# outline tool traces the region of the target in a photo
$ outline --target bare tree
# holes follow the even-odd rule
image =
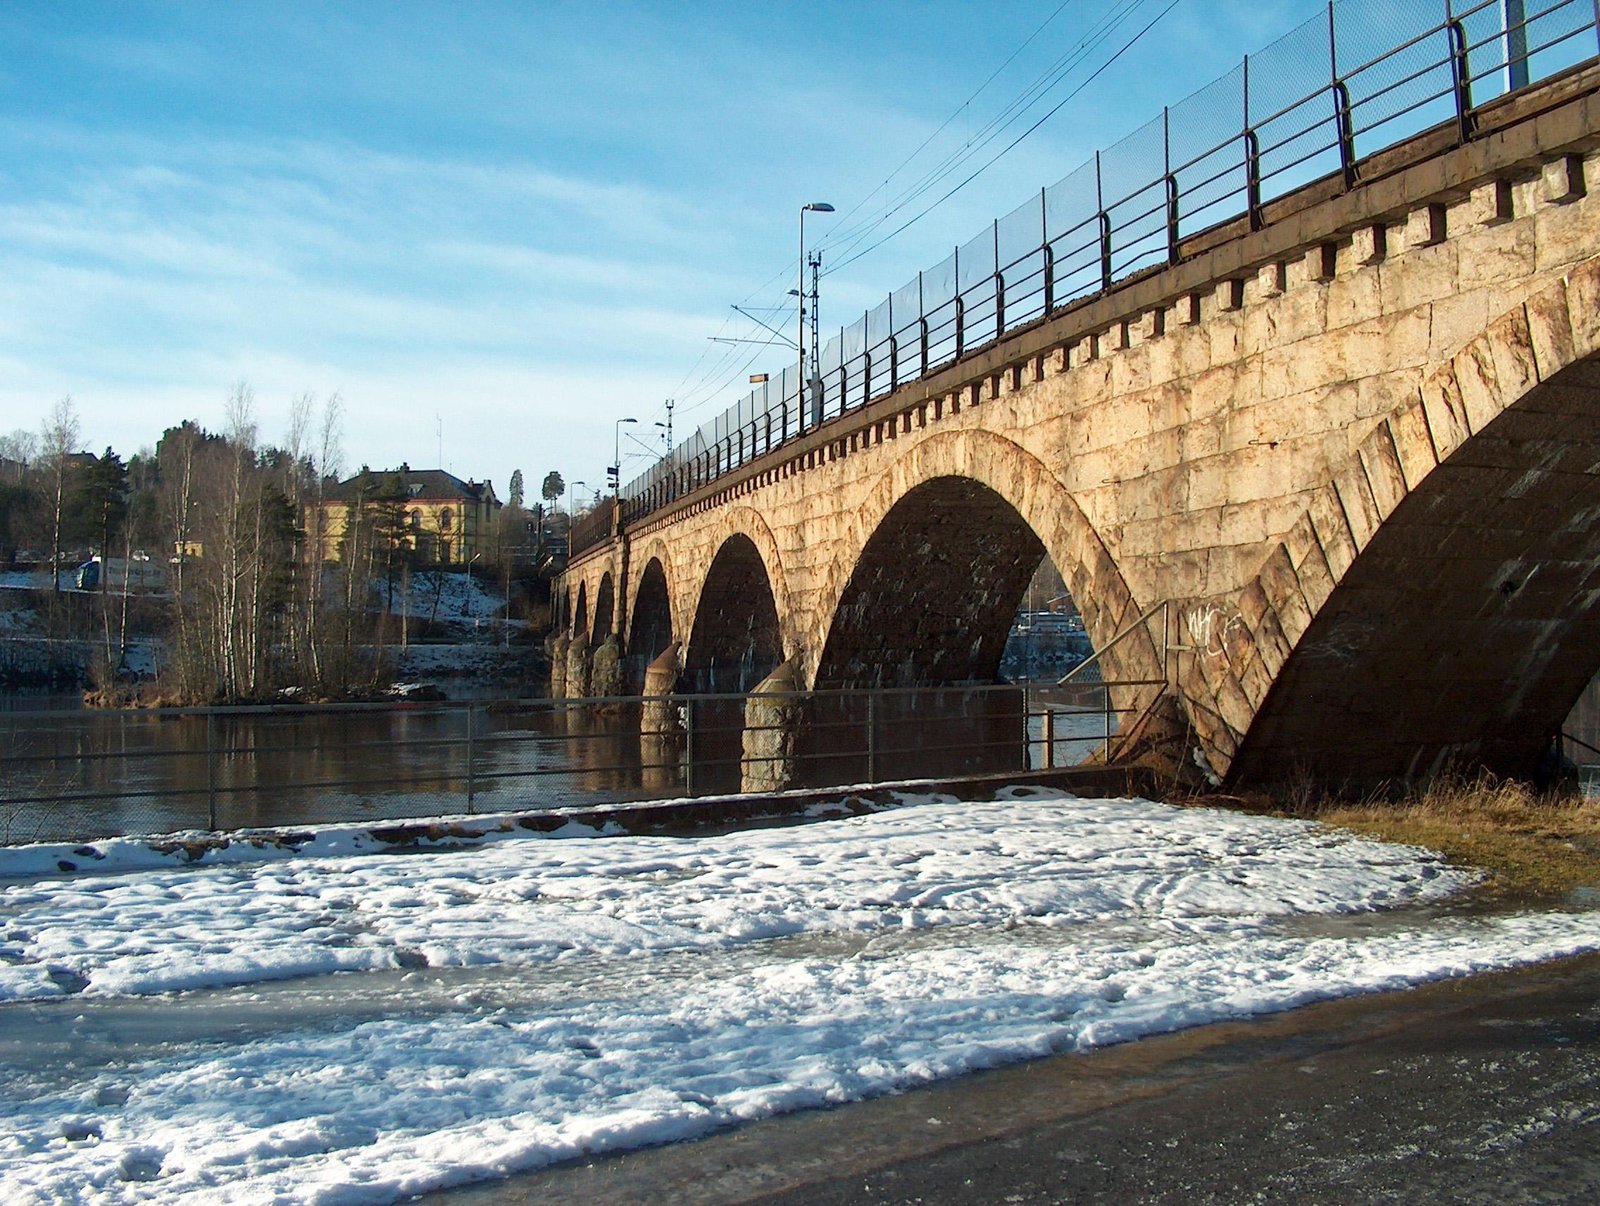
[[[50,477],[52,504],[51,553],[52,591],[59,595],[59,567],[64,506],[71,455],[76,449],[80,439],[80,425],[71,396],[65,396],[53,407],[42,428],[40,445],[46,469]]]

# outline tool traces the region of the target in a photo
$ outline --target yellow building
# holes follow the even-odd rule
[[[320,541],[324,561],[341,560],[352,511],[358,509],[382,529],[397,528],[397,539],[424,564],[452,565],[483,564],[498,558],[496,518],[501,507],[490,482],[464,481],[443,470],[413,470],[404,464],[396,471],[366,471],[339,484],[322,504],[322,524],[316,525],[314,513],[306,516],[307,535]]]

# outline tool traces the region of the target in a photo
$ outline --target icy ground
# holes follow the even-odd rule
[[[700,838],[510,839],[472,850],[401,855],[357,853],[354,831],[329,831],[301,857],[231,848],[239,862],[9,881],[0,895],[0,1179],[6,1201],[378,1202],[593,1152],[670,1140],[782,1111],[875,1095],[981,1067],[1345,995],[1600,947],[1595,913],[1488,915],[1450,907],[1471,878],[1424,851],[1370,843],[1305,824],[1123,800],[1086,800],[1016,788],[990,804],[931,799],[866,817]],[[0,852],[0,875],[27,872],[40,854]]]

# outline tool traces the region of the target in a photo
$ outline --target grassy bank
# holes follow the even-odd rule
[[[1309,794],[1290,800],[1265,796],[1194,798],[1193,803],[1215,803],[1269,814],[1312,819],[1369,836],[1436,849],[1458,864],[1476,866],[1488,872],[1484,893],[1554,902],[1581,888],[1600,889],[1600,801],[1573,795],[1540,794],[1520,782],[1440,782],[1397,798],[1375,797],[1357,801]]]

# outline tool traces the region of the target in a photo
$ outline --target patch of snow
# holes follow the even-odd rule
[[[18,1200],[377,1202],[595,1152],[672,1140],[777,1112],[869,1096],[1020,1059],[1599,947],[1594,914],[1458,916],[1441,907],[1473,878],[1424,850],[1375,843],[1308,823],[1016,788],[985,804],[940,799],[860,817],[693,839],[623,837],[584,841],[500,840],[477,849],[398,856],[370,854],[358,830],[328,826],[299,847],[320,857],[253,851],[235,863],[93,876],[49,876],[0,888],[0,995],[36,1011],[57,999],[75,1056],[65,1067],[9,1068],[0,1121],[0,1179]],[[284,977],[315,977],[325,996],[371,981],[396,998],[392,1009],[303,1022],[289,1009],[278,1022],[189,1040],[173,1029],[135,1052],[111,1036],[95,1059],[95,1002],[205,989],[222,1011]],[[161,1006],[174,1018],[205,993]],[[15,866],[46,853],[3,852]]]

